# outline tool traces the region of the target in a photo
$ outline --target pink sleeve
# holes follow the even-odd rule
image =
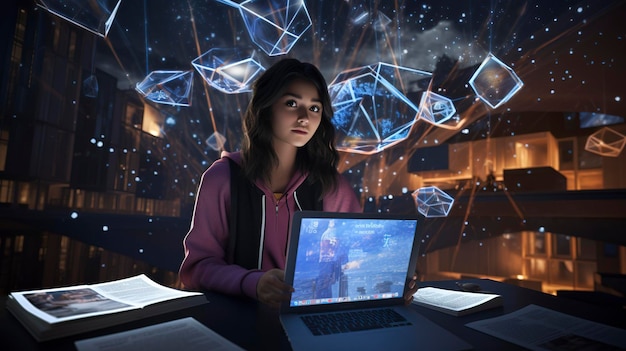
[[[226,263],[226,250],[229,234],[228,214],[230,210],[230,176],[229,163],[227,159],[220,159],[213,164],[203,175],[199,186],[190,229],[183,242],[185,256],[179,271],[180,280],[187,289],[200,290],[211,290],[232,295],[245,295],[256,299],[256,286],[262,272],[254,270],[248,270],[240,266]]]
[[[362,212],[362,208],[360,202],[351,186],[343,176],[339,175],[338,180],[337,187],[334,192],[328,194],[324,197],[323,206],[324,211],[331,212]]]

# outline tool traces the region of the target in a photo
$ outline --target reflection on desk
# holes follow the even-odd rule
[[[6,296],[2,299],[0,307],[0,343],[4,350],[75,350],[74,341],[141,327],[185,317],[193,317],[208,327],[246,350],[292,350],[278,319],[278,312],[254,301],[207,292],[209,303],[203,305],[87,333],[42,343],[37,343],[15,318],[4,307]],[[452,316],[420,306],[412,306],[422,315],[468,342],[477,350],[493,349],[522,350],[520,347],[469,328],[464,325],[473,321],[500,316],[531,304],[541,306],[593,321],[626,329],[626,312],[622,310],[609,309],[591,304],[554,296],[529,289],[485,279],[470,279],[460,281],[479,284],[482,289],[502,295],[504,300],[503,306],[495,309],[461,317]],[[422,282],[420,286],[432,286],[449,289],[458,289],[457,280]]]

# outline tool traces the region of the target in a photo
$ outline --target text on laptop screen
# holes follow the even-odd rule
[[[407,276],[417,222],[415,219],[361,219],[327,218],[303,218],[301,222],[298,247],[296,254],[293,282],[294,291],[290,302],[291,306],[309,305],[391,298],[402,296]]]

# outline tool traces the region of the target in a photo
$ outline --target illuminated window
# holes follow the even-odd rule
[[[551,260],[549,263],[549,270],[550,272],[549,277],[549,281],[551,284],[555,284],[572,285],[574,278],[574,266],[573,261],[569,260]]]
[[[530,256],[540,255],[542,256],[546,254],[546,234],[544,233],[535,232],[528,236],[528,240],[526,242],[527,247],[526,248],[527,254]]]
[[[525,267],[524,268],[525,275],[532,279],[537,279],[542,280],[546,278],[547,272],[547,261],[544,259],[539,259],[534,258],[530,259],[526,259],[524,262]]]

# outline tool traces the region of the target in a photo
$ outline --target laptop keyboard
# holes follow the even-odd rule
[[[384,309],[378,309],[355,311],[349,311],[301,316],[304,322],[314,335],[324,335],[357,331],[385,328],[396,327],[412,324],[402,316],[392,309],[386,308]]]

